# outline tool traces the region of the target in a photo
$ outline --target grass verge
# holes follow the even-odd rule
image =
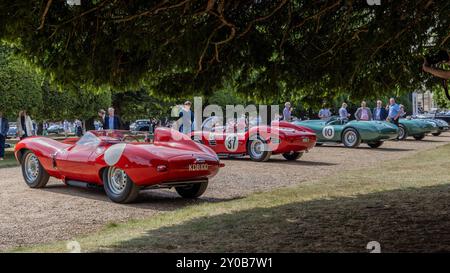
[[[148,219],[108,225],[101,231],[74,239],[79,242],[83,251],[152,252],[251,252],[325,252],[329,251],[348,252],[366,252],[365,246],[370,241],[375,240],[380,242],[384,251],[392,252],[405,251],[450,251],[450,144],[437,148],[419,153],[405,159],[385,162],[374,167],[341,172],[327,178],[306,182],[294,187],[278,189],[268,192],[254,194],[242,199],[220,203],[202,203],[152,217]],[[56,243],[13,249],[20,252],[67,252],[65,241]]]
[[[5,154],[4,160],[2,161],[0,161],[0,168],[4,168],[11,167],[19,166],[19,165],[15,158],[14,153],[12,149],[6,149]]]

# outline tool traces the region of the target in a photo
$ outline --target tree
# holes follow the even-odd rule
[[[39,113],[40,107],[42,104],[42,97],[40,85],[40,80],[42,80],[32,68],[15,57],[11,55],[11,51],[6,48],[0,46],[0,109],[11,121],[15,121],[19,111],[22,110],[27,110],[32,115]]]
[[[97,87],[109,85],[118,90],[139,89],[143,82],[155,92],[169,96],[180,96],[200,92],[209,94],[222,88],[225,82],[232,80],[239,84],[237,91],[264,100],[278,98],[279,94],[296,94],[312,105],[325,99],[330,100],[338,94],[347,93],[353,98],[360,99],[372,94],[387,94],[395,90],[414,90],[422,83],[433,84],[420,70],[423,54],[441,47],[448,47],[450,42],[449,21],[450,6],[447,0],[414,0],[408,1],[386,0],[379,6],[369,6],[366,1],[340,0],[325,1],[283,0],[272,1],[178,0],[159,1],[139,0],[134,1],[90,0],[81,1],[81,6],[69,6],[63,1],[4,0],[0,4],[0,37],[16,45],[20,53],[42,68],[60,83],[75,83]]]

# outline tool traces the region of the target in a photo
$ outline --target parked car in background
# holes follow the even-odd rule
[[[137,120],[133,123],[130,126],[130,131],[135,132],[148,132],[152,133],[153,131],[152,125],[150,120],[144,119],[140,120]]]
[[[449,124],[445,120],[434,118],[424,115],[419,115],[412,117],[415,119],[425,120],[429,122],[435,123],[438,129],[438,131],[431,134],[434,136],[438,136],[442,134],[441,133],[449,130]]]
[[[361,142],[365,143],[372,148],[379,148],[384,142],[384,141],[397,138],[398,134],[398,127],[390,123],[382,121],[347,121],[334,116],[327,120],[316,120],[296,121],[292,122],[297,125],[304,126],[314,131],[318,137],[317,144],[321,145],[326,142],[343,143],[345,147],[351,148],[355,148],[359,146]]]
[[[49,134],[60,134],[64,133],[64,129],[61,125],[53,124],[48,127],[47,132]]]
[[[410,118],[403,118],[399,120],[399,130],[398,139],[403,140],[410,136],[415,137],[413,138],[417,140],[421,140],[428,134],[434,134],[439,132],[438,127],[435,122],[431,122],[425,119],[414,119]]]
[[[13,122],[10,122],[9,125],[9,131],[7,133],[7,138],[16,138],[17,136],[17,124]]]

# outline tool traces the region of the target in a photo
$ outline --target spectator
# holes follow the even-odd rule
[[[105,110],[101,109],[98,111],[98,115],[100,119],[100,126],[96,129],[98,130],[102,130],[104,127],[105,118],[106,114]]]
[[[383,107],[381,99],[377,101],[377,105],[373,110],[373,119],[379,121],[385,121],[388,115],[388,113],[385,107]]]
[[[5,150],[5,143],[8,131],[9,131],[9,123],[7,119],[3,117],[3,113],[1,111],[0,114],[0,161],[2,161],[4,160]]]
[[[339,110],[339,115],[340,119],[345,120],[347,120],[350,116],[350,115],[347,110],[347,106],[349,106],[344,102]]]
[[[406,116],[405,108],[404,105],[400,104],[400,117],[402,118]]]
[[[365,101],[362,101],[361,103],[361,107],[356,110],[355,115],[356,120],[361,121],[368,121],[372,120],[372,114],[370,108],[368,108]]]
[[[397,125],[398,127],[399,123],[400,113],[400,108],[398,104],[396,104],[396,102],[394,98],[391,98],[389,102],[389,110],[387,120],[388,121]]]
[[[107,115],[104,119],[103,129],[108,130],[120,130],[121,126],[121,122],[119,117],[115,115],[115,109],[111,107],[109,108],[108,109],[108,117]]]
[[[69,133],[70,133],[70,125],[68,121],[66,120],[64,120],[63,124],[63,128],[65,136],[65,138],[67,138]]]
[[[49,128],[48,122],[44,121],[43,124],[43,136],[47,136],[48,134],[48,126]]]
[[[82,124],[80,120],[76,120],[75,123],[75,133],[77,137],[81,137],[83,135]]]
[[[328,120],[331,116],[332,114],[329,108],[326,107],[326,104],[323,104],[323,108],[320,110],[318,115],[320,119],[324,120]]]
[[[292,115],[292,110],[290,102],[286,102],[285,105],[285,107],[283,111],[283,120],[286,121],[291,121],[292,118],[291,113]]]
[[[26,110],[23,110],[19,112],[19,116],[17,122],[17,131],[18,135],[21,140],[30,136],[33,136],[33,124],[31,118],[27,114]]]
[[[179,118],[181,118],[182,122],[181,126],[179,127],[179,131],[185,134],[190,134],[192,130],[192,126],[194,122],[194,116],[191,110],[190,111],[192,103],[190,101],[186,101],[183,106],[179,114]]]

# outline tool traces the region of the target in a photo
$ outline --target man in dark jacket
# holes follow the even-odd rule
[[[0,113],[0,161],[4,160],[5,148],[5,143],[8,131],[9,131],[9,123],[7,119],[3,117],[3,113],[1,111]]]
[[[114,108],[110,107],[108,110],[108,114],[109,115],[105,116],[103,129],[106,130],[120,130],[121,128],[121,122],[119,117],[115,115],[115,111]]]
[[[373,109],[373,115],[372,113],[373,120],[382,121],[386,121],[386,119],[388,115],[388,113],[385,107],[383,107],[382,103],[383,102],[379,100],[378,99],[376,108]]]

